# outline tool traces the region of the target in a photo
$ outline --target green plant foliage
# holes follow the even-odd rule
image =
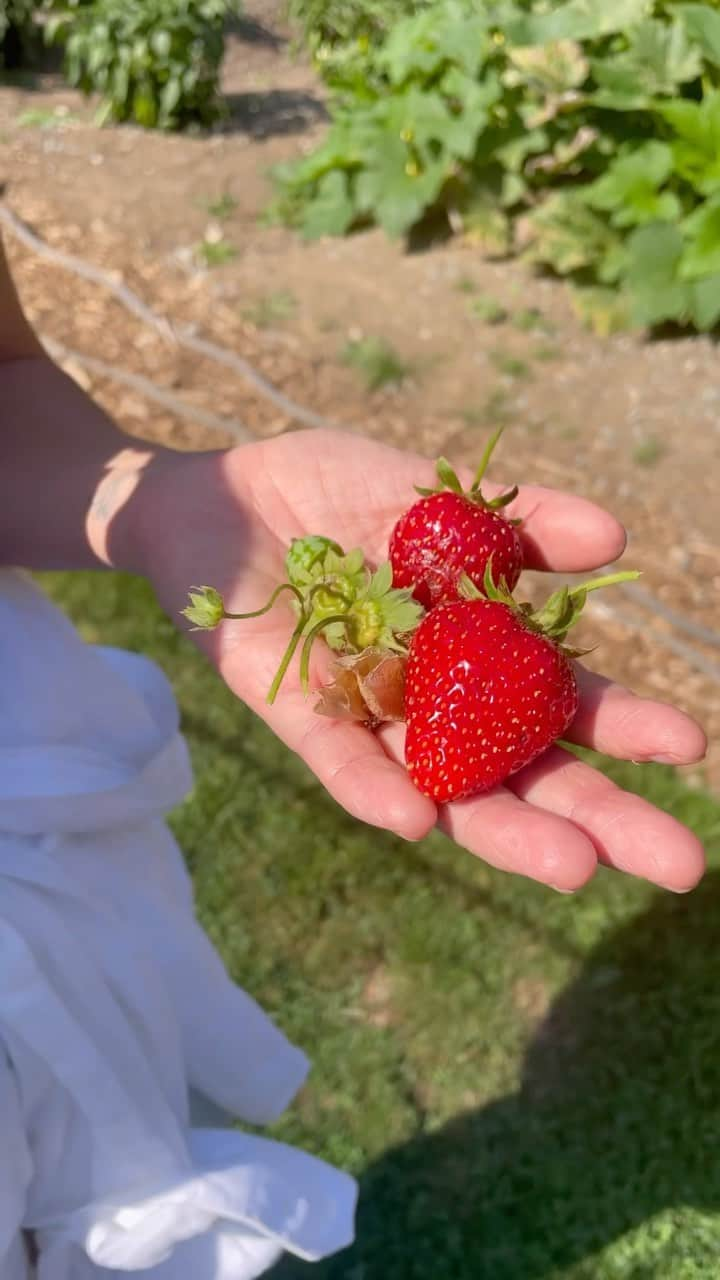
[[[301,32],[302,40],[316,51],[322,51],[321,57],[327,57],[333,49],[355,43],[359,49],[366,48],[371,41],[375,42],[389,32],[397,20],[428,5],[433,0],[290,0],[288,11],[290,19]]]
[[[427,0],[423,5],[369,1],[294,0],[293,8],[330,90],[331,126],[318,149],[277,173],[279,193],[273,213],[310,237],[341,234],[375,223],[394,236],[407,236],[429,219],[444,218],[452,230],[462,229],[494,254],[523,253],[530,262],[566,277],[583,292],[583,315],[598,332],[612,331],[624,316],[649,326],[666,320],[707,330],[720,320],[717,281],[720,269],[720,9],[715,3],[664,3],[660,0],[573,0],[549,5],[543,0]]]
[[[371,335],[363,338],[348,341],[341,354],[342,361],[360,374],[369,390],[374,391],[391,384],[400,383],[410,372],[409,366],[385,339]]]
[[[209,124],[219,115],[218,80],[224,45],[223,25],[230,6],[229,0],[96,0],[78,5],[60,5],[54,0],[46,31],[49,39],[64,45],[66,74],[70,83],[89,93],[99,93],[103,100],[101,120],[131,121],[148,128],[173,129],[192,123]]]
[[[9,65],[25,62],[36,35],[35,15],[40,6],[36,0],[0,0],[0,68]]]

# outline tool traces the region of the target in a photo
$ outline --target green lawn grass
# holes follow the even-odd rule
[[[91,639],[144,651],[160,663],[175,686],[196,769],[196,789],[171,819],[194,876],[199,914],[234,975],[314,1059],[311,1079],[298,1102],[272,1132],[342,1165],[362,1180],[356,1247],[316,1268],[287,1258],[273,1273],[273,1280],[709,1280],[720,1274],[720,996],[717,977],[720,936],[720,804],[661,767],[611,764],[611,775],[687,821],[706,841],[712,869],[697,892],[679,898],[604,871],[578,896],[566,897],[493,871],[437,836],[412,846],[346,818],[304,769],[221,685],[208,666],[157,610],[147,586],[121,575],[43,575],[42,582]]]

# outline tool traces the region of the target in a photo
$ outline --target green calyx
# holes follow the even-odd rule
[[[553,593],[542,607],[536,611],[529,602],[516,602],[503,578],[497,584],[492,576],[492,555],[488,561],[485,572],[482,592],[465,573],[461,577],[458,584],[459,595],[468,600],[482,598],[505,604],[520,616],[528,629],[554,640],[568,656],[579,656],[589,651],[567,648],[563,642],[569,630],[578,621],[590,592],[624,582],[635,580],[641,576],[639,571],[622,571],[602,576],[573,588],[563,586]]]
[[[332,649],[347,654],[359,653],[368,647],[379,647],[398,653],[406,653],[409,637],[421,620],[424,610],[413,598],[410,590],[393,588],[391,564],[386,562],[373,572],[365,565],[363,551],[357,547],[346,555],[338,544],[320,536],[313,535],[303,539],[294,539],[286,556],[286,565],[289,580],[276,588],[266,605],[250,613],[228,613],[221,596],[213,587],[192,588],[189,606],[181,612],[195,625],[193,629],[212,629],[225,619],[243,619],[261,616],[270,610],[281,592],[288,591],[293,595],[296,624],[267,696],[268,704],[273,702],[296,649],[302,641],[301,680],[303,690],[307,695],[310,652],[315,639],[321,634]]]
[[[359,652],[370,646],[384,648],[401,653],[407,652],[406,637],[415,630],[425,611],[413,597],[410,589],[393,588],[392,583],[392,568],[389,562],[385,562],[372,574],[365,590],[361,593],[349,612],[349,618],[353,651]]]
[[[216,589],[208,586],[192,587],[189,593],[190,604],[180,612],[193,624],[192,630],[213,629],[226,616],[222,597]]]
[[[492,435],[486,447],[469,490],[464,490],[454,469],[446,458],[440,457],[437,462],[436,469],[440,485],[436,488],[423,488],[415,485],[417,491],[422,497],[449,490],[488,510],[499,510],[513,501],[519,492],[518,487],[514,486],[509,490],[493,499],[487,499],[482,495],[481,485],[494,450],[504,429],[500,427]],[[509,523],[520,524],[520,520],[514,520]]]

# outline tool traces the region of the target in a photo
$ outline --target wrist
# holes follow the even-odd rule
[[[148,578],[163,598],[167,579],[184,556],[188,541],[185,534],[198,536],[205,521],[200,514],[206,501],[212,509],[213,496],[223,493],[222,472],[224,460],[229,450],[190,452],[161,448],[143,448],[138,441],[139,447],[123,450],[106,469],[88,514],[88,538],[96,556],[110,567],[135,573]]]

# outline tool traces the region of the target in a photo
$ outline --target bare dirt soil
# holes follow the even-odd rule
[[[657,341],[625,334],[602,340],[585,330],[562,283],[533,277],[519,264],[486,260],[476,245],[457,239],[412,254],[374,230],[339,241],[303,242],[294,232],[263,222],[272,191],[271,168],[311,147],[324,128],[323,90],[309,65],[294,56],[275,4],[253,0],[229,40],[223,83],[230,117],[211,135],[170,137],[126,127],[99,130],[93,123],[94,107],[49,74],[0,86],[0,176],[7,205],[51,245],[109,270],[161,314],[242,355],[287,395],[343,427],[472,464],[493,426],[507,426],[496,474],[580,491],[610,507],[631,530],[627,563],[642,569],[650,600],[621,595],[593,605],[583,637],[601,641],[588,661],[642,692],[675,700],[700,716],[715,744],[720,730],[720,635],[717,602],[720,585],[720,355],[712,338],[691,336]],[[239,419],[256,435],[270,435],[298,425],[244,380],[163,337],[134,318],[105,291],[49,264],[6,235],[6,244],[26,307],[42,334],[69,348],[146,377],[198,407]],[[166,441],[178,448],[214,447],[231,442],[227,435],[192,424],[70,361],[69,369],[133,435]],[[343,356],[349,342],[381,338],[394,350],[405,376],[374,391]],[[231,248],[232,259],[209,267],[197,251],[202,242]],[[720,786],[720,752],[713,746],[706,778]],[[703,630],[689,636],[676,619],[661,613],[668,608]]]

